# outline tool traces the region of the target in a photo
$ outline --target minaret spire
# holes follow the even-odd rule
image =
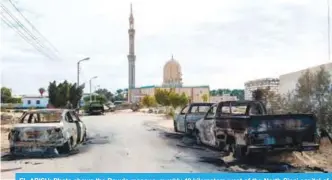
[[[129,19],[130,29],[134,29],[134,20],[132,6],[132,2],[130,5],[130,15]]]
[[[135,63],[136,59],[135,52],[135,37],[134,20],[132,6],[132,2],[130,5],[129,30],[128,29],[129,38],[129,53],[127,57],[128,57],[128,102],[133,102],[132,91],[131,91],[134,87],[135,89]]]

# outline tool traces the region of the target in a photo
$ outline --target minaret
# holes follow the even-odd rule
[[[127,57],[128,57],[128,84],[128,102],[132,102],[132,98],[131,89],[135,88],[135,62],[136,58],[134,50],[134,41],[135,33],[134,24],[134,20],[132,8],[132,4],[130,4],[130,11],[129,24],[129,28],[128,32],[129,36],[129,53]]]

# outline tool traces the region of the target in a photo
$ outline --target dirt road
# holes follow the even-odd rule
[[[93,116],[83,117],[82,120],[87,124],[89,140],[87,144],[77,149],[79,152],[65,157],[45,158],[39,158],[11,159],[4,156],[1,163],[2,178],[14,178],[15,172],[203,172],[217,171],[219,169],[211,165],[201,164],[197,163],[194,156],[188,152],[184,151],[178,147],[168,143],[168,141],[162,141],[163,137],[157,132],[152,130],[147,126],[146,122],[154,122],[159,120],[159,117],[150,116],[139,113],[117,113],[101,116]]]
[[[219,172],[230,171],[234,172],[238,171],[257,172],[289,172],[293,169],[300,170],[283,163],[275,164],[273,163],[261,165],[248,165],[233,161],[228,162],[221,160],[220,152],[204,147],[196,146],[192,139],[171,132],[170,127],[165,127],[161,122],[166,121],[156,115],[150,115],[141,113],[125,112],[116,112],[118,113],[109,114],[102,116],[93,116],[81,117],[88,127],[88,140],[87,144],[83,145],[73,154],[64,156],[30,158],[19,159],[6,155],[2,156],[1,167],[1,172],[2,179],[10,179],[15,177],[15,172]],[[302,171],[312,171],[312,169],[303,169]]]

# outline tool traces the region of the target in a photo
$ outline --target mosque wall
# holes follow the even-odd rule
[[[208,98],[208,103],[210,100],[209,93],[210,89],[209,86],[190,86],[186,87],[180,87],[172,88],[175,92],[179,94],[185,93],[192,101],[193,102],[203,102],[202,96],[205,94],[207,94]],[[156,89],[161,89],[170,90],[171,88],[167,88],[160,86],[145,86],[133,89],[132,89],[131,93],[133,101],[136,102],[140,101],[144,96],[154,96]]]

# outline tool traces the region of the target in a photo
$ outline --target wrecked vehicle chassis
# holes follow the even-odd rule
[[[217,105],[213,105],[204,118],[196,122],[195,126],[196,128],[196,138],[198,143],[201,143],[218,148],[228,153],[233,152],[233,155],[238,158],[248,157],[250,155],[255,154],[266,155],[267,153],[271,153],[299,151],[313,151],[319,149],[316,130],[316,117],[312,114],[293,114],[267,115],[263,104],[259,102],[244,101],[242,102],[224,102]],[[255,116],[252,112],[256,112]],[[250,109],[257,109],[254,111]]]
[[[77,115],[74,110],[48,109],[42,110],[33,110],[25,112],[20,118],[20,122],[14,125],[8,134],[8,138],[10,146],[10,153],[14,155],[24,155],[27,153],[32,153],[42,154],[52,152],[56,149],[58,153],[62,154],[64,153],[68,153],[73,150],[74,147],[82,143],[86,140],[86,128],[84,124]]]
[[[225,120],[216,120],[216,138],[224,145],[224,149],[227,151],[233,152],[234,156],[241,158],[253,154],[260,154],[277,153],[299,151],[313,151],[319,149],[319,145],[316,141],[315,126],[306,125],[301,127],[285,128],[273,128],[267,124],[279,123],[283,118],[285,123],[288,121],[296,121],[296,118],[307,118],[312,115],[301,115],[271,115],[270,117],[266,116],[253,116],[249,118],[242,118]],[[252,128],[252,121],[263,118],[271,122],[264,122],[268,126],[258,129]]]

